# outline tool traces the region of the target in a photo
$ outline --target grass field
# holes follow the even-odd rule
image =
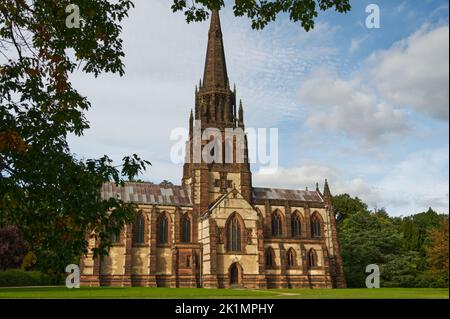
[[[0,288],[0,298],[42,298],[83,299],[90,298],[94,299],[103,298],[126,299],[130,298],[141,299],[147,298],[154,299],[241,299],[249,298],[252,299],[381,299],[449,299],[449,289],[398,288],[362,289],[293,289],[250,290],[230,289],[192,289],[150,288],[141,287],[125,288],[108,287],[92,288],[68,289],[64,287],[27,287],[25,288]]]

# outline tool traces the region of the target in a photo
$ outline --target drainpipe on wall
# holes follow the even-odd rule
[[[203,222],[201,219],[200,221],[199,235],[200,249],[200,263],[199,267],[200,275],[200,288],[203,288],[203,244],[204,246],[202,239],[202,232]]]
[[[201,244],[200,251],[200,288],[203,288],[203,242],[199,243]]]

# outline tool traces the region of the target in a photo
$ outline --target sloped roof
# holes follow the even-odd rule
[[[164,183],[158,184],[139,182],[127,182],[124,187],[117,186],[112,182],[103,184],[101,191],[101,195],[103,199],[108,199],[112,197],[119,198],[126,202],[131,202],[139,204],[160,205],[189,206],[193,206],[192,201],[188,190],[182,186],[169,183]],[[253,200],[277,200],[292,201],[315,202],[323,202],[323,198],[318,191],[295,190],[285,189],[267,188],[253,187]],[[218,205],[229,194],[225,194],[217,198],[215,202],[211,204],[210,209]]]
[[[173,185],[169,183],[156,184],[150,183],[127,182],[124,187],[118,186],[114,183],[106,183],[102,186],[101,195],[103,199],[108,199],[113,197],[117,198],[117,197],[126,202],[130,202],[142,204],[172,205],[177,206],[192,206],[192,202],[188,191],[184,187],[177,185]]]
[[[262,188],[255,187],[253,190],[253,200],[282,200],[293,201],[316,202],[324,202],[321,195],[317,190],[312,191],[302,190],[280,189],[272,188]]]
[[[207,213],[212,211],[217,207],[219,206],[221,202],[225,200],[231,192],[230,192],[223,194],[216,199],[215,201],[210,204],[208,210],[204,213]]]

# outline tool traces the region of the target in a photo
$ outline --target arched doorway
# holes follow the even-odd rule
[[[241,286],[242,284],[242,268],[238,262],[236,262],[232,264],[229,269],[229,278],[230,282],[229,282],[231,287],[236,286]]]

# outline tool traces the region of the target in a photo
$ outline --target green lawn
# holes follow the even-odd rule
[[[332,299],[336,298],[357,299],[374,299],[378,298],[397,299],[408,299],[412,298],[427,299],[449,299],[449,289],[397,288],[365,289],[297,289],[251,290],[227,289],[192,289],[150,288],[141,287],[125,288],[108,287],[92,288],[68,289],[64,287],[46,287],[32,288],[25,287],[23,288],[0,288],[0,298],[61,298],[65,299],[78,298],[117,298],[121,299],[125,298],[180,299],[186,299],[190,298],[199,299],[213,299],[217,298],[240,299],[248,298],[269,299]]]

